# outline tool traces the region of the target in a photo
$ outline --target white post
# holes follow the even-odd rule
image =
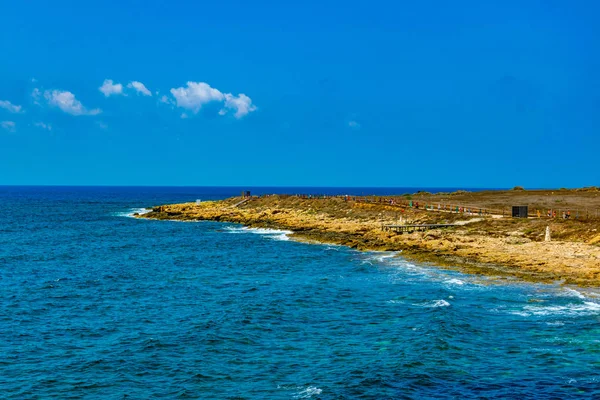
[[[545,240],[546,242],[550,242],[551,240],[551,234],[550,227],[548,226],[546,227]]]

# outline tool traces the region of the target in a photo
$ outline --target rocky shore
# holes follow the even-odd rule
[[[194,221],[206,220],[238,223],[248,226],[291,230],[293,239],[343,245],[362,250],[400,251],[403,257],[475,274],[512,276],[531,281],[554,282],[584,286],[600,286],[600,225],[594,221],[570,221],[535,219],[517,219],[488,215],[456,213],[410,208],[384,203],[369,203],[339,198],[309,199],[292,196],[271,196],[251,199],[241,204],[242,198],[233,198],[222,201],[165,205],[154,207],[150,212],[136,217],[163,220]],[[396,224],[400,221],[404,223],[454,223],[456,227],[401,234],[382,230],[383,224]],[[547,225],[556,236],[551,242],[543,241]]]

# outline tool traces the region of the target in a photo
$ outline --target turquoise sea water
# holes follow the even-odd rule
[[[176,188],[0,188],[0,398],[62,398],[336,399],[483,398],[559,399],[600,397],[600,300],[590,293],[570,288],[472,276],[408,262],[389,253],[363,253],[336,246],[303,244],[288,239],[284,232],[244,229],[238,225],[207,222],[191,223],[138,220],[128,217],[136,208],[164,203],[219,198],[239,193],[239,189]]]

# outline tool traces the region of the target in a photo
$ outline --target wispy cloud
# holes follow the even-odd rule
[[[0,123],[0,127],[9,132],[16,132],[16,125],[14,121],[1,121]]]
[[[352,120],[348,122],[348,126],[353,129],[360,129],[361,125],[361,124],[354,120]]]
[[[33,99],[34,104],[38,105],[42,105],[40,103],[40,100],[42,96],[42,92],[38,88],[34,88],[31,95]]]
[[[49,105],[57,107],[66,113],[76,116],[87,115],[96,115],[101,113],[101,109],[88,109],[78,100],[76,98],[74,94],[68,91],[52,90],[53,91],[46,90],[43,95]],[[33,95],[34,99],[39,98],[39,90],[35,88]]]
[[[5,100],[0,100],[0,108],[2,108],[12,113],[18,113],[25,112],[22,110],[22,106],[13,104],[9,101]]]
[[[148,90],[144,84],[138,81],[131,81],[127,86],[128,88],[136,90],[137,93],[146,96],[152,96],[152,93]]]
[[[161,103],[173,105],[175,103],[172,99],[165,95],[162,95],[159,100]]]
[[[177,106],[191,111],[197,113],[204,105],[214,102],[219,102],[223,103],[223,108],[219,111],[219,115],[225,115],[230,110],[235,110],[234,117],[239,119],[251,112],[255,111],[257,108],[252,102],[251,98],[242,93],[236,96],[230,93],[224,93],[204,82],[196,82],[188,81],[186,87],[172,88],[170,91],[174,98]],[[169,98],[162,96],[161,101],[167,103]]]
[[[99,90],[106,96],[104,97],[108,97],[112,95],[118,95],[123,94],[123,85],[119,83],[114,83],[112,79],[105,79],[103,83],[99,88]]]
[[[107,130],[108,129],[108,125],[107,125],[101,121],[97,121],[96,123],[99,128],[103,130]]]
[[[45,130],[51,131],[52,130],[52,126],[49,124],[42,122],[38,122],[34,123],[34,126],[39,128]]]

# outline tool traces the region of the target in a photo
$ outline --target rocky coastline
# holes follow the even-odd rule
[[[148,219],[186,221],[216,221],[238,223],[246,226],[289,230],[295,232],[290,236],[297,240],[343,245],[360,250],[398,251],[403,257],[469,273],[496,276],[510,276],[529,281],[562,283],[588,287],[600,287],[600,233],[595,221],[573,221],[519,220],[471,212],[467,214],[404,207],[385,202],[370,203],[341,198],[302,198],[295,196],[267,196],[245,200],[239,197],[220,201],[163,205],[152,208],[149,212],[135,217]],[[401,234],[383,230],[382,225],[400,223],[416,224],[439,223],[457,224],[451,228]],[[547,225],[563,239],[544,241],[544,235]],[[577,237],[569,236],[569,230],[578,232]]]

